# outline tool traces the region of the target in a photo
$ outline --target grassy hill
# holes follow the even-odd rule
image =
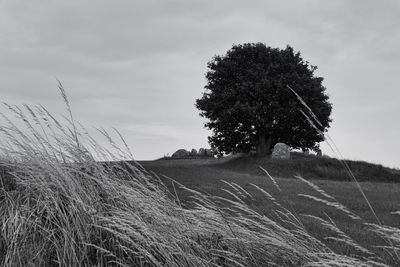
[[[264,214],[272,215],[274,208],[269,199],[250,184],[255,184],[269,193],[275,199],[300,217],[304,214],[309,214],[333,220],[338,227],[363,246],[373,251],[379,252],[376,246],[385,244],[384,241],[366,232],[366,226],[364,222],[376,223],[376,220],[355,184],[344,169],[341,162],[337,159],[312,156],[299,153],[294,153],[291,160],[286,161],[249,157],[244,157],[217,159],[173,160],[140,161],[143,167],[162,176],[168,176],[190,188],[212,195],[233,198],[223,190],[231,188],[221,180],[239,185],[252,195],[254,199],[248,201],[248,204]],[[347,161],[347,163],[359,181],[360,185],[382,223],[396,227],[398,226],[398,216],[391,213],[400,209],[400,175],[399,171],[381,166],[359,161]],[[315,195],[316,191],[303,181],[296,179],[293,175],[300,175],[310,180],[354,213],[362,218],[363,222],[350,220],[346,213],[338,211],[337,209],[303,196],[306,195]],[[301,221],[313,235],[323,239],[327,232],[318,223],[305,217]],[[173,182],[165,177],[161,179],[168,185],[172,192],[176,191],[176,193],[183,203],[190,202],[192,195],[184,190],[179,190],[179,185],[172,186]],[[329,241],[325,241],[333,250],[350,256],[354,251],[348,246]],[[281,190],[278,190],[270,178],[258,167],[264,167],[273,177]]]
[[[258,167],[261,166],[274,176],[288,178],[298,175],[308,179],[321,179],[326,180],[349,181],[350,178],[341,161],[335,158],[321,157],[295,152],[291,154],[291,160],[275,160],[267,158],[260,158],[243,155],[234,157],[229,157],[218,159],[212,159],[208,158],[202,159],[180,159],[182,160],[173,159],[169,160],[164,158],[156,161],[142,161],[141,163],[151,169],[157,171],[165,171],[173,177],[175,177],[174,170],[179,177],[180,168],[188,169],[200,166],[239,173],[246,175],[262,175],[265,173]],[[388,168],[383,166],[362,161],[357,161],[345,160],[358,181],[385,182],[400,182],[400,170]]]
[[[101,132],[109,142],[108,146],[103,146],[90,136],[82,125],[75,125],[72,116],[61,124],[43,107],[8,107],[14,116],[5,118],[8,123],[0,126],[0,244],[0,266],[205,266],[241,266],[400,266],[400,231],[399,226],[400,201],[399,171],[361,162],[347,162],[361,183],[348,182],[339,160],[294,154],[290,161],[282,161],[244,157],[230,157],[219,159],[173,160],[144,161],[139,164],[134,161],[117,161],[134,158],[127,147],[120,148],[107,132]],[[60,87],[69,112],[70,108],[64,90]],[[312,181],[297,177],[293,178],[297,173]],[[268,175],[260,169],[259,165],[272,174]],[[20,130],[19,125],[27,126]]]

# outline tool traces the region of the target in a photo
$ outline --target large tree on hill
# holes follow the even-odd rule
[[[196,106],[200,111],[200,115],[208,119],[205,126],[214,132],[209,138],[210,145],[220,154],[234,152],[248,152],[256,149],[257,155],[262,156],[269,154],[273,145],[278,142],[283,142],[294,148],[315,150],[319,148],[319,144],[324,138],[323,133],[329,126],[332,107],[325,92],[325,88],[322,84],[323,78],[314,76],[314,71],[318,68],[303,60],[299,52],[294,52],[293,48],[288,45],[285,49],[271,48],[262,43],[249,43],[240,45],[234,45],[224,56],[215,56],[208,64],[208,70],[206,74],[207,83],[202,97],[196,100]],[[291,86],[313,111],[321,124],[320,131],[316,131],[313,127],[301,113],[302,107],[295,95],[288,87]]]

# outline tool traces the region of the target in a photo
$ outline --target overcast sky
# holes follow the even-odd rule
[[[346,158],[373,162],[399,168],[400,128],[398,117],[400,113],[400,1],[281,1],[215,1],[164,0],[128,1],[58,1],[50,0],[34,1],[0,0],[0,100],[13,104],[26,103],[41,103],[57,114],[65,113],[57,88],[56,77],[62,81],[67,91],[75,117],[87,126],[116,127],[122,132],[137,159],[154,159],[181,148],[192,149],[207,146],[208,131],[203,128],[203,121],[194,106],[195,99],[201,96],[205,82],[206,63],[216,54],[224,54],[232,45],[247,42],[263,42],[269,46],[283,48],[289,44],[302,53],[303,58],[319,68],[317,74],[325,78],[324,84],[333,104],[333,121],[329,133]],[[322,145],[323,153],[331,154],[326,145]]]

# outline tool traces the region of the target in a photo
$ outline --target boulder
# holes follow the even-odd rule
[[[192,149],[190,153],[191,156],[197,156],[198,154],[196,149]]]
[[[171,157],[174,158],[186,158],[190,156],[190,152],[184,149],[180,149],[178,150],[174,153],[173,153]]]
[[[212,149],[200,148],[197,155],[201,157],[214,157],[215,155],[214,151]]]
[[[204,148],[200,148],[198,152],[198,155],[201,156],[205,156],[206,154],[206,150]]]
[[[212,149],[205,149],[205,156],[210,157],[214,157],[214,153]]]
[[[273,159],[290,159],[290,153],[289,146],[283,143],[279,143],[275,144],[271,157]]]

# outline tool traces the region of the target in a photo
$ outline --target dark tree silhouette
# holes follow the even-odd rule
[[[206,74],[207,83],[202,97],[196,100],[196,106],[200,111],[200,115],[208,119],[205,126],[214,132],[208,141],[218,154],[234,152],[248,152],[255,149],[258,156],[264,156],[270,153],[272,145],[278,142],[283,142],[294,148],[318,150],[320,142],[324,139],[323,133],[329,126],[332,106],[322,84],[323,78],[314,76],[314,72],[317,68],[301,58],[300,52],[295,53],[292,47],[288,46],[284,49],[272,48],[262,43],[247,43],[240,45],[234,45],[224,56],[215,56],[208,64],[208,70]],[[311,109],[320,121],[322,132],[316,131],[301,113],[302,107],[296,97],[287,86],[292,87]]]

